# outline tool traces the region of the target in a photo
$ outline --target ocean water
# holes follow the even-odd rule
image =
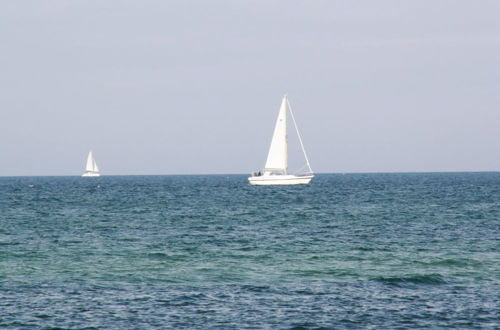
[[[0,177],[0,328],[13,329],[65,328],[72,329],[220,328],[337,329],[500,328],[500,173],[429,173],[425,174],[320,174],[308,186],[261,187],[249,186],[244,175],[192,176],[113,176],[97,178],[63,177]]]

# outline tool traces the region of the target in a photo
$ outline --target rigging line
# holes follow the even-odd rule
[[[288,100],[288,96],[287,98],[287,104],[290,111],[291,116],[297,133],[299,140],[304,156],[306,160],[307,166],[309,167],[309,171],[312,173],[313,172],[311,167],[302,141],[301,136],[299,132],[298,127],[295,120],[292,109]]]

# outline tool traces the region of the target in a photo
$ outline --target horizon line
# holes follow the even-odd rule
[[[354,174],[418,174],[447,173],[495,173],[500,172],[500,170],[455,170],[447,171],[437,170],[435,171],[374,171],[346,172],[315,172],[314,175],[337,174],[337,175]],[[110,174],[108,175],[102,173],[100,177],[125,176],[203,176],[201,175],[210,176],[233,175],[250,175],[250,173],[189,173],[191,174],[182,173],[178,174],[174,173],[169,174]],[[60,175],[56,174],[40,175],[1,175],[0,173],[0,178],[11,177],[81,177],[81,174],[76,175]]]

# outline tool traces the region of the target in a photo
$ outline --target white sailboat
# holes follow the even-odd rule
[[[265,168],[257,173],[253,173],[248,179],[250,184],[255,185],[284,185],[307,184],[311,181],[314,176],[302,142],[300,134],[286,94],[283,98],[274,131],[272,140],[266,161]],[[299,174],[288,174],[288,148],[287,125],[287,116],[289,111],[297,133],[298,138],[306,163],[308,169],[305,173]]]
[[[100,176],[99,169],[93,156],[93,154],[91,150],[88,155],[86,163],[85,172],[82,176],[83,177],[98,177]]]

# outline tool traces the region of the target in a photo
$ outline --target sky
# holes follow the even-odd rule
[[[264,165],[282,95],[288,94],[313,170],[326,173],[456,171],[499,171],[500,167],[500,1],[422,0],[416,1],[256,0],[166,1],[30,0],[0,1],[0,175],[81,175],[88,151],[92,150],[103,175],[152,174],[215,174],[247,173],[261,169]]]

